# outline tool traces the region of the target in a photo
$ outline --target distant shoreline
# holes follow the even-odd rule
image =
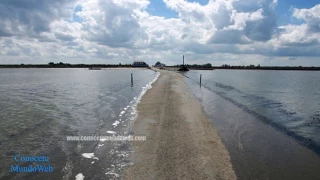
[[[186,65],[187,68],[191,70],[214,70],[218,69],[229,70],[286,70],[305,71],[320,71],[320,67],[312,67],[294,66],[257,66],[253,67],[247,66],[239,66],[221,67],[216,66],[208,67],[198,67],[190,66]],[[163,68],[168,70],[172,69],[176,69],[180,67],[181,66],[167,66]]]
[[[120,64],[53,64],[55,65],[42,64],[0,64],[0,68],[151,68],[149,67],[137,67],[133,66],[130,64],[118,65]],[[226,67],[218,66],[206,67],[194,66],[186,65],[187,68],[191,70],[214,70],[218,69],[229,70],[284,70],[305,71],[320,71],[320,67],[316,67],[290,66],[253,66],[255,67],[247,66],[232,66]],[[180,68],[180,66],[164,66],[162,67],[158,67],[160,68],[168,70],[175,70]]]
[[[148,67],[141,67],[135,66],[135,67],[129,64],[130,65],[119,65],[95,64],[72,64],[74,65],[69,64],[65,64],[61,65],[57,64],[53,65],[49,65],[43,64],[44,65],[38,64],[27,64],[25,65],[0,65],[0,68],[150,68]]]

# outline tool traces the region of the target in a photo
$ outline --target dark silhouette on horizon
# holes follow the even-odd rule
[[[224,64],[220,66],[214,66],[213,67],[211,63],[201,64],[179,64],[172,66],[168,66],[158,61],[155,65],[155,67],[170,68],[176,68],[178,69],[184,67],[191,70],[211,70],[218,69],[241,70],[292,70],[315,71],[320,71],[320,67],[308,66],[260,66],[260,64],[256,65],[251,65],[243,66],[245,65],[239,66],[235,66]],[[100,68],[133,68],[135,67],[130,64],[124,64],[120,63],[116,64],[72,64],[60,62],[58,63],[50,62],[47,64],[22,64],[24,63],[18,64],[0,64],[0,68],[93,68],[91,67]],[[145,67],[148,68],[150,67]]]

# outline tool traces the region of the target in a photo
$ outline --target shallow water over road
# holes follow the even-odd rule
[[[215,70],[213,71],[191,71],[184,74],[186,76],[185,81],[203,105],[209,118],[212,122],[215,128],[217,128],[222,139],[231,156],[233,165],[239,179],[320,179],[320,153],[319,149],[320,145],[320,122],[319,117],[320,98],[319,94],[320,84],[320,72],[288,71],[264,71],[230,70]],[[202,74],[202,87],[198,86],[200,74]]]

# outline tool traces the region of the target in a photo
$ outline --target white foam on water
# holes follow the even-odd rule
[[[97,146],[98,149],[106,144],[98,144],[98,148]]]
[[[80,152],[83,146],[81,143],[82,142],[78,142],[76,147],[76,151],[79,152]]]
[[[100,147],[104,146],[104,144],[98,144],[99,148]]]
[[[130,155],[129,152],[125,151],[122,151],[118,154],[116,155],[119,157],[128,157]]]
[[[116,134],[116,132],[114,131],[105,131],[109,134]]]
[[[115,127],[120,123],[117,119],[112,125]]]
[[[108,152],[112,155],[115,153],[114,149],[112,149]]]
[[[94,164],[94,161],[92,161],[91,164]]]
[[[77,174],[75,177],[76,179],[74,180],[83,180],[85,176],[81,173]]]
[[[82,156],[89,159],[93,159],[100,160],[98,158],[94,156],[94,153],[83,153]]]
[[[140,101],[143,96],[147,91],[148,90],[152,88],[152,84],[157,80],[160,75],[160,73],[158,72],[155,78],[145,86],[141,88],[143,89],[142,90],[140,94],[136,97],[133,98],[135,99],[129,103],[131,104],[131,102],[134,104],[131,107],[131,115],[132,117],[128,119],[133,120],[135,120],[137,118],[137,114],[138,114],[136,109],[137,105]]]
[[[119,177],[119,174],[112,172],[108,172],[104,174],[108,175],[112,175],[116,177]]]
[[[123,108],[119,114],[119,120],[116,120],[112,125],[115,127],[119,126],[117,125],[129,127],[131,123],[126,123],[129,121],[134,120],[138,117],[137,105],[140,101],[143,96],[147,91],[148,90],[152,88],[152,84],[157,80],[160,74],[161,73],[157,73],[156,77],[145,86],[140,89],[141,93],[136,96],[133,99],[127,106]],[[109,177],[107,178],[112,179],[120,177],[120,175],[116,173],[121,171],[122,167],[126,166],[127,165],[133,165],[129,163],[124,163],[120,161],[122,160],[116,162],[117,165],[111,165],[111,168],[107,168],[105,174]],[[114,147],[109,152],[110,155],[115,155],[120,159],[124,159],[128,158],[131,153],[132,152],[126,151],[119,151],[115,150],[118,148]],[[113,135],[117,133],[117,132],[110,130],[106,130],[107,134],[111,134]],[[117,143],[113,145],[117,146]],[[122,118],[125,116],[125,119]],[[100,141],[102,141],[101,138]],[[126,133],[128,132],[123,132]]]
[[[69,156],[66,163],[66,164],[63,168],[61,172],[65,172],[64,173],[62,180],[66,180],[70,179],[70,178],[72,174],[73,165],[71,159],[70,161]]]

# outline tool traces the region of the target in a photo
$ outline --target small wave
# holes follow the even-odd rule
[[[105,131],[109,134],[116,134],[116,132],[114,131]]]
[[[288,116],[291,116],[296,114],[296,112],[295,111],[291,111],[284,109],[280,109],[278,110]]]
[[[230,90],[234,90],[235,88],[231,86],[225,85],[218,83],[215,82],[216,87],[222,88],[228,91]]]
[[[309,122],[308,120],[305,125],[315,127],[313,126],[320,127],[320,114],[315,114],[313,115],[309,118]]]
[[[96,157],[95,157],[94,153],[83,153],[82,155],[84,158],[93,159],[100,160]]]
[[[114,176],[115,177],[119,177],[119,174],[112,172],[108,172],[104,174],[106,174],[108,177],[108,175],[112,177]]]
[[[291,129],[280,123],[274,121],[274,119],[267,116],[256,111],[245,104],[240,102],[229,96],[229,95],[226,91],[224,92],[220,92],[211,87],[207,86],[208,85],[203,85],[205,88],[218,95],[224,99],[230,102],[238,107],[242,109],[246,112],[254,116],[258,119],[267,124],[273,127],[283,133],[297,140],[299,143],[312,150],[316,153],[320,155],[320,145],[315,142],[314,140],[304,136],[300,135]],[[276,108],[278,109],[274,112],[279,112],[285,114],[287,118],[288,117],[294,117],[295,113],[297,112],[287,110],[283,108]],[[314,124],[320,124],[320,115],[318,114],[311,117],[312,121],[308,122],[314,126]],[[266,100],[265,98],[253,95],[252,99]],[[279,103],[274,101],[269,101],[272,103],[277,107],[278,106],[283,106]],[[250,97],[249,93],[246,97]]]
[[[269,108],[278,108],[282,107],[282,104],[278,102],[267,102],[263,103],[264,105],[262,106]]]

